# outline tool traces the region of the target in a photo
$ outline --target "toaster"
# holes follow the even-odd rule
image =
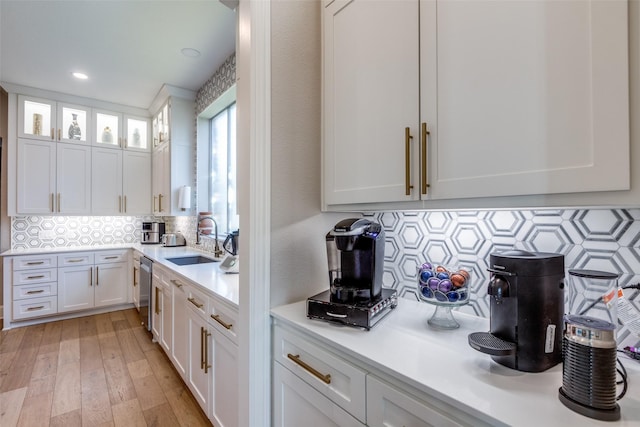
[[[162,242],[163,246],[167,247],[186,246],[186,240],[184,236],[180,233],[168,233],[163,235]]]

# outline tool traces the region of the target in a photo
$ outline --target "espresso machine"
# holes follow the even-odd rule
[[[165,223],[161,222],[142,222],[141,237],[141,244],[157,244],[161,243],[162,236],[165,234]]]
[[[488,287],[488,293],[490,297],[490,332],[474,332],[467,337],[471,347],[479,351],[490,355],[494,361],[510,368],[526,372],[541,372],[557,364],[562,361],[562,340],[564,305],[564,256],[559,254],[541,253],[514,250],[490,255],[490,269],[491,277]]]
[[[379,224],[363,218],[354,218],[340,221],[326,234],[326,244],[329,272],[329,290],[307,299],[307,317],[362,328],[369,330],[392,309],[397,306],[397,294],[395,290],[382,287],[384,260],[384,231]]]

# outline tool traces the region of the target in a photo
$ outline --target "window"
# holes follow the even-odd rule
[[[210,119],[209,176],[209,210],[213,213],[218,223],[219,231],[224,234],[229,233],[239,228],[239,220],[237,209],[236,151],[236,106],[235,101]]]

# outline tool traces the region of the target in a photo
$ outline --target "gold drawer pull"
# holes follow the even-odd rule
[[[229,330],[232,328],[232,324],[224,322],[224,321],[220,319],[220,316],[216,314],[217,315],[211,315],[210,317],[221,325],[228,330]]]
[[[45,291],[42,289],[38,290],[27,291],[26,294],[35,294],[42,293]]]
[[[174,279],[169,280],[176,286],[180,288],[184,287],[183,286],[183,284],[178,281]]]
[[[201,308],[205,305],[202,303],[196,302],[195,298],[187,298],[189,302],[190,302],[198,308]]]
[[[40,310],[45,308],[45,306],[41,305],[42,306],[32,307],[27,308],[27,311],[33,311]]]
[[[114,259],[116,259],[118,258],[118,256],[108,256],[104,258],[107,260]]]
[[[82,259],[71,259],[66,262],[72,263],[75,263],[84,261],[84,259],[80,258]]]
[[[44,263],[44,261],[31,261],[33,262],[28,262],[25,264],[30,265],[39,265]]]
[[[27,276],[27,279],[38,279],[46,277],[43,275],[37,275],[35,276]]]
[[[301,360],[299,355],[293,355],[289,352],[287,355],[288,358],[315,376],[322,381],[327,384],[331,384],[331,375],[329,374],[324,375],[306,363]]]

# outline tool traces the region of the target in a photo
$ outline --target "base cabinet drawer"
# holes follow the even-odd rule
[[[301,426],[320,427],[329,426],[352,427],[363,427],[363,424],[337,405],[310,386],[278,362],[273,362],[273,427],[297,427]]]
[[[20,285],[36,283],[54,282],[57,281],[57,268],[48,268],[50,269],[29,270],[13,271],[13,285]]]
[[[57,282],[51,282],[47,283],[42,283],[26,285],[14,286],[13,289],[13,299],[16,300],[39,297],[46,297],[53,296],[57,295]]]
[[[36,298],[21,300],[17,300],[13,302],[13,319],[16,320],[25,319],[56,314],[57,312],[57,296],[51,296],[49,297]]]
[[[30,256],[24,256],[16,257],[13,262],[13,271],[24,270],[38,269],[51,268],[57,268],[57,255],[32,255]]]
[[[366,422],[365,382],[366,371],[362,370],[343,359],[325,350],[318,344],[282,327],[275,327],[273,336],[274,348],[274,360],[294,373],[302,380],[362,422]]]

